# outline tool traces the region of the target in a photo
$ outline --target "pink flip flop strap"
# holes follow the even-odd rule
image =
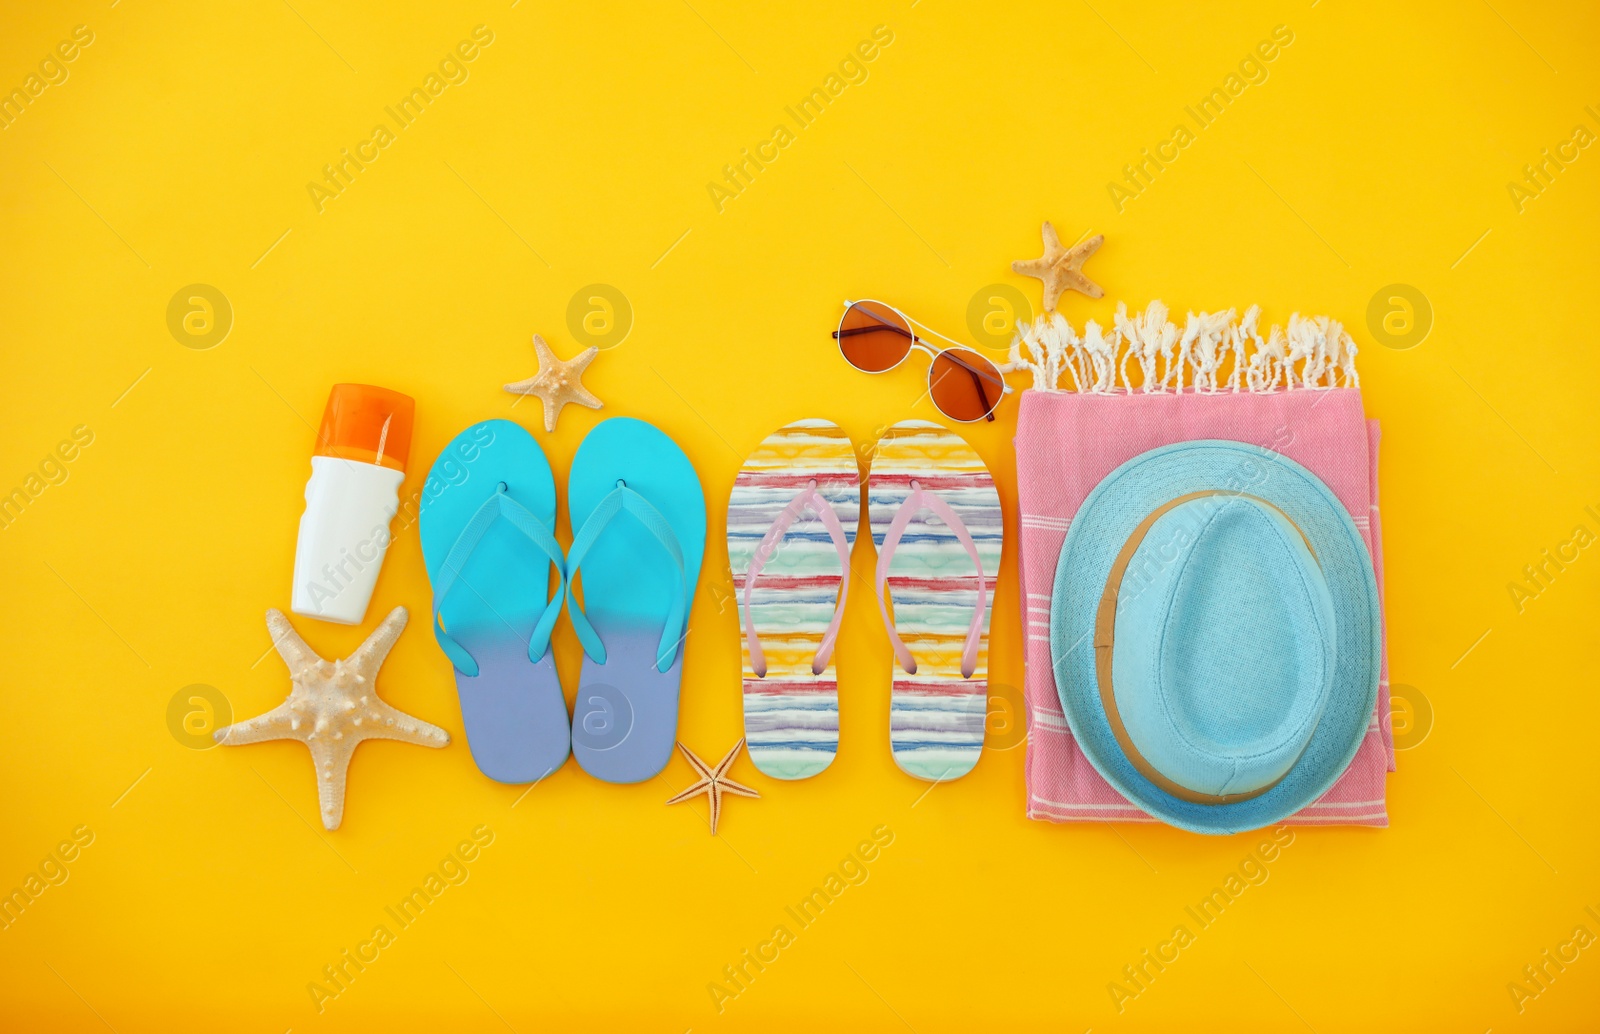
[[[793,522],[809,508],[816,513],[832,539],[841,563],[841,588],[831,621],[820,642],[813,661],[813,674],[819,674],[826,669],[837,639],[848,592],[850,568],[848,542],[842,525],[830,502],[817,491],[817,482],[813,478],[785,507],[769,528],[754,553],[744,583],[741,600],[745,633],[753,670],[758,677],[766,677],[766,662],[751,611],[751,592],[764,565],[776,550]]]
[[[916,661],[896,630],[888,611],[885,588],[893,556],[904,532],[913,518],[926,508],[948,526],[965,549],[976,570],[978,598],[970,623],[962,655],[962,673],[964,678],[970,678],[975,670],[984,614],[987,608],[987,582],[976,544],[958,516],[945,502],[932,492],[925,492],[918,481],[912,480],[912,490],[895,514],[880,549],[875,575],[876,590],[884,623],[897,658],[902,668],[909,674],[916,674]]]

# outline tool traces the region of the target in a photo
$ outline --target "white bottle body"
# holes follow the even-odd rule
[[[312,456],[312,474],[305,491],[306,508],[300,521],[290,608],[294,613],[340,624],[359,624],[363,620],[390,538],[390,523],[399,508],[399,489],[405,473],[384,466],[336,457]]]

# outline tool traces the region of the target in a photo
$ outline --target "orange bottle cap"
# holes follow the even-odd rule
[[[370,385],[345,383],[333,385],[324,414],[315,455],[343,458],[380,465],[405,472],[413,424],[415,403],[411,397],[392,390]]]

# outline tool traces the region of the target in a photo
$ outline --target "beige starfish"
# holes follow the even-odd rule
[[[1104,293],[1102,288],[1087,278],[1081,271],[1082,264],[1099,249],[1104,239],[1104,235],[1097,235],[1068,249],[1064,248],[1051,223],[1045,220],[1042,229],[1044,253],[1039,259],[1014,261],[1011,266],[1015,272],[1038,278],[1043,282],[1043,302],[1045,311],[1054,311],[1060,296],[1067,289],[1076,290],[1091,298],[1101,298]]]
[[[722,806],[722,799],[725,794],[755,798],[761,797],[757,791],[725,777],[726,773],[745,744],[745,739],[741,738],[735,746],[714,768],[709,766],[680,742],[676,744],[690,764],[701,776],[699,781],[667,801],[668,805],[679,803],[702,794],[706,795],[710,803],[710,832],[716,834]]]
[[[593,409],[603,408],[603,403],[583,386],[581,378],[583,372],[598,353],[598,349],[592,346],[573,359],[564,361],[557,358],[540,335],[534,334],[533,341],[539,366],[538,372],[532,377],[503,386],[506,391],[526,396],[530,395],[540,397],[544,404],[545,429],[547,433],[554,432],[559,412],[567,403],[575,403]]]
[[[377,698],[375,676],[409,619],[404,606],[396,607],[350,657],[332,662],[323,659],[307,645],[280,610],[268,609],[266,617],[273,643],[289,668],[293,687],[286,701],[267,713],[214,731],[214,739],[221,744],[236,745],[292,738],[305,743],[311,752],[317,777],[322,821],[327,830],[336,830],[342,821],[347,769],[356,746],[366,739],[391,739],[436,748],[446,746],[451,739],[446,731],[398,710]]]

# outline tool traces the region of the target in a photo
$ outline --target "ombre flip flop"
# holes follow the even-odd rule
[[[465,429],[441,451],[425,482],[419,517],[421,546],[433,593],[433,629],[438,644],[454,666],[465,731],[474,761],[486,776],[505,783],[535,782],[560,767],[569,754],[569,718],[548,643],[561,606],[565,578],[562,552],[553,535],[556,500],[552,471],[540,447],[524,428],[508,420],[488,420]],[[557,583],[553,593],[549,590],[552,570]]]
[[[679,446],[651,423],[620,416],[599,423],[580,444],[572,462],[567,495],[574,540],[567,554],[567,600],[569,614],[585,652],[573,718],[572,753],[588,774],[612,783],[636,783],[653,777],[668,763],[676,738],[679,692],[689,609],[702,562],[706,535],[705,499],[696,472]],[[581,581],[582,605],[572,591]]]

